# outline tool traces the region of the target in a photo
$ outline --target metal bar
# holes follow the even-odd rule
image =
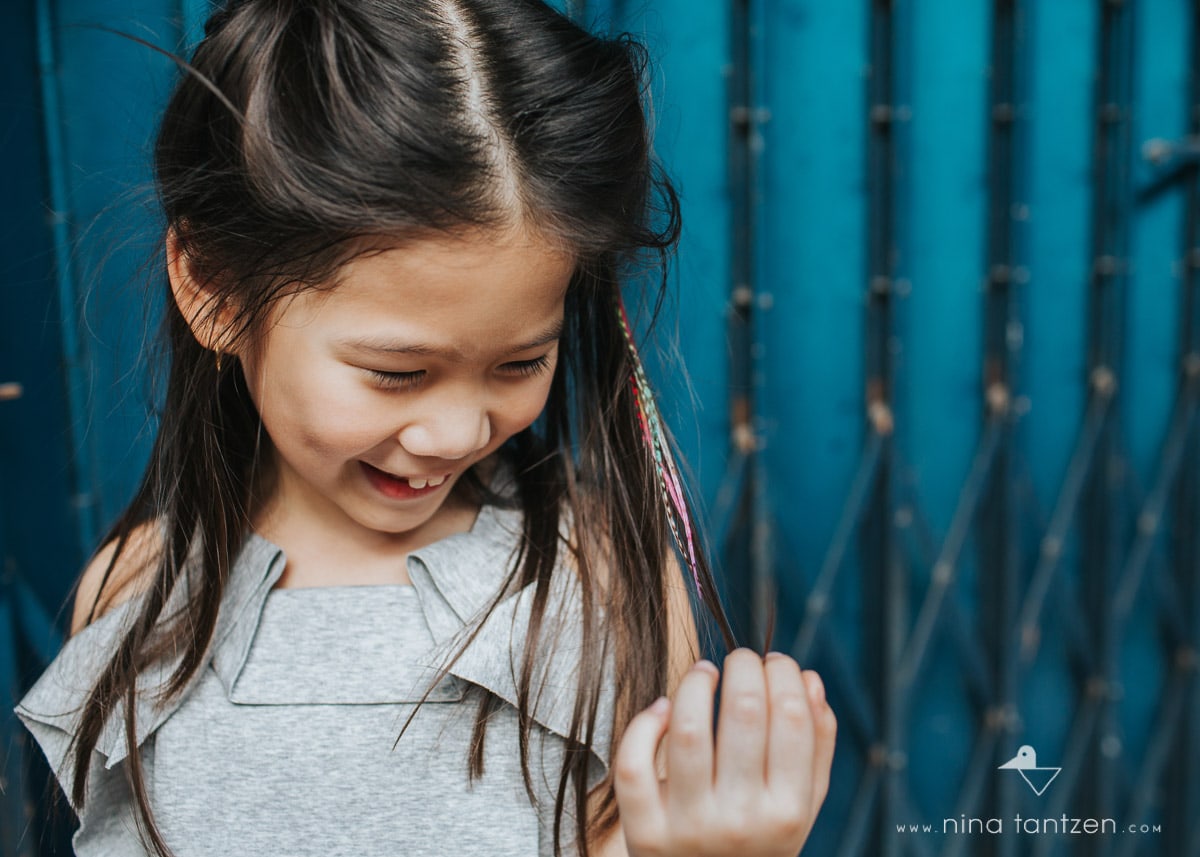
[[[1126,823],[1133,824],[1145,821],[1159,796],[1157,785],[1180,737],[1179,732],[1185,731],[1186,723],[1181,716],[1184,710],[1187,690],[1193,679],[1189,668],[1177,663],[1173,669],[1161,702],[1159,715],[1156,719],[1142,765],[1135,779],[1129,811],[1126,815]],[[1133,857],[1137,851],[1137,838],[1127,837],[1117,852],[1118,857]]]
[[[1038,561],[1020,611],[1016,627],[1015,654],[1025,663],[1032,658],[1040,638],[1039,624],[1047,593],[1060,563],[1065,540],[1071,528],[1085,481],[1091,470],[1099,434],[1108,417],[1113,392],[1109,377],[1105,374],[1095,386],[1079,437],[1076,442],[1064,481],[1056,501],[1049,526],[1042,540]]]
[[[72,260],[72,238],[69,220],[69,196],[66,172],[69,161],[63,136],[63,115],[58,80],[54,19],[50,0],[36,0],[37,47],[46,150],[48,191],[51,213],[50,223],[54,248],[55,278],[59,307],[72,455],[68,464],[73,506],[80,542],[87,551],[94,546],[98,537],[98,499],[93,490],[97,482],[94,452],[87,430],[88,416],[88,387],[85,374],[89,365],[88,350],[80,333],[79,303]]]
[[[866,328],[866,396],[870,430],[881,437],[881,452],[861,534],[863,605],[867,628],[865,648],[871,661],[867,673],[875,694],[880,726],[880,745],[872,752],[880,769],[878,813],[866,847],[873,856],[898,857],[906,849],[903,840],[887,833],[900,817],[905,797],[904,772],[894,764],[907,740],[904,691],[896,682],[896,661],[905,644],[909,579],[895,530],[894,402],[893,391],[894,285],[898,263],[897,182],[900,156],[896,136],[904,16],[908,6],[899,0],[870,0],[867,90],[867,237],[866,250],[867,291]]]
[[[831,644],[822,651],[830,675],[828,685],[836,687],[840,701],[839,712],[839,734],[850,734],[855,736],[863,746],[876,745],[879,740],[879,727],[877,718],[872,708],[872,700],[864,693],[855,668],[850,666],[841,648]],[[825,634],[830,630],[825,628]]]
[[[880,794],[880,780],[883,774],[880,765],[869,760],[855,794],[850,810],[847,814],[844,826],[846,832],[837,850],[837,857],[859,857],[865,853],[870,854],[876,853],[868,850],[870,840],[875,839],[876,829],[873,820],[875,816],[875,807]]]
[[[955,809],[955,816],[981,816],[980,806],[987,789],[987,784],[993,772],[992,760],[996,754],[997,734],[993,726],[988,727],[977,733],[971,758],[968,764],[966,777],[960,789],[958,803]],[[968,838],[956,836],[948,839],[946,846],[942,853],[946,857],[958,857],[968,845]]]
[[[1134,21],[1131,4],[1104,2],[1100,11],[1099,42],[1095,104],[1092,233],[1092,270],[1089,297],[1088,370],[1112,373],[1114,397],[1119,396],[1124,367],[1125,329],[1133,191],[1131,178]],[[1120,772],[1113,754],[1104,752],[1104,745],[1119,738],[1119,726],[1113,688],[1119,686],[1118,636],[1112,620],[1111,595],[1120,570],[1124,537],[1120,484],[1121,452],[1115,419],[1105,421],[1097,438],[1097,463],[1084,489],[1081,523],[1084,538],[1082,546],[1082,598],[1092,622],[1090,642],[1095,664],[1085,683],[1096,707],[1097,731],[1088,747],[1079,797],[1090,813],[1097,817],[1114,817]],[[1112,842],[1104,838],[1096,843],[1097,857],[1111,854]]]
[[[1172,577],[1176,594],[1171,603],[1178,604],[1183,615],[1184,632],[1175,652],[1176,662],[1181,669],[1186,669],[1190,683],[1182,719],[1185,724],[1200,723],[1200,420],[1195,420],[1189,441],[1183,457],[1182,471],[1184,475],[1177,486],[1173,506],[1175,526],[1175,559]],[[1195,825],[1188,845],[1187,825],[1195,819],[1195,807],[1200,804],[1200,735],[1195,728],[1180,729],[1179,739],[1173,747],[1163,790],[1165,796],[1164,818],[1168,848],[1195,849],[1200,845],[1200,824]],[[1197,379],[1192,379],[1190,395],[1197,395]],[[1173,853],[1189,853],[1185,849]]]
[[[19,831],[24,828],[25,800],[33,791],[31,785],[24,781],[24,742],[19,740],[16,733],[21,727],[13,717],[5,717],[0,735],[8,750],[0,760],[0,855],[15,857],[20,840]],[[0,681],[5,688],[16,688],[18,679],[18,670],[15,655],[17,651],[13,604],[6,587],[0,587]],[[0,547],[3,547],[3,533],[0,531]]]
[[[1125,623],[1141,584],[1148,561],[1162,531],[1161,523],[1171,490],[1181,473],[1180,465],[1197,407],[1196,397],[1187,395],[1185,389],[1177,399],[1170,423],[1167,438],[1161,450],[1153,486],[1137,517],[1137,535],[1124,567],[1117,579],[1117,590],[1111,606],[1112,620],[1118,628]]]
[[[762,452],[766,421],[762,412],[767,373],[770,365],[764,358],[766,351],[763,335],[761,312],[752,312],[750,316],[748,352],[747,356],[751,427],[753,492],[750,499],[753,522],[750,547],[755,600],[752,606],[755,636],[767,645],[774,634],[777,593],[775,573],[775,519],[772,509],[768,466]],[[762,250],[762,232],[759,225],[759,213],[764,203],[763,178],[764,137],[761,126],[769,120],[769,112],[765,107],[763,85],[765,48],[763,40],[765,11],[761,0],[747,0],[748,4],[745,36],[748,54],[744,104],[750,108],[750,123],[748,131],[747,218],[746,274],[754,299],[754,309],[767,306],[770,294],[765,294],[759,281]]]
[[[972,625],[957,602],[952,599],[945,601],[945,613],[956,648],[956,653],[962,664],[967,689],[974,693],[976,704],[982,708],[988,707],[995,693],[995,689],[989,666],[986,652]]]
[[[731,73],[729,79],[729,163],[732,204],[731,291],[729,310],[731,447],[735,452],[749,457],[743,476],[743,505],[748,517],[743,559],[748,571],[752,636],[767,643],[766,637],[773,633],[773,605],[775,601],[773,546],[774,537],[765,463],[761,460],[758,409],[764,371],[757,343],[754,311],[758,289],[756,264],[758,235],[757,216],[762,148],[760,125],[766,115],[759,107],[757,63],[761,61],[761,29],[756,18],[760,12],[756,0],[736,0],[731,5],[730,39]]]
[[[1100,715],[1101,701],[1096,687],[1091,687],[1080,700],[1075,719],[1069,731],[1066,749],[1061,762],[1062,769],[1053,792],[1046,817],[1056,817],[1066,812],[1066,802],[1074,796],[1077,782],[1081,777],[1083,759],[1089,751]],[[1045,836],[1038,838],[1033,854],[1037,857],[1047,857],[1057,844],[1054,837]]]
[[[1181,472],[1172,503],[1175,552],[1172,576],[1177,596],[1171,603],[1180,605],[1185,632],[1176,652],[1177,667],[1187,670],[1189,681],[1181,716],[1182,724],[1200,724],[1200,678],[1196,672],[1200,663],[1200,419],[1195,421],[1182,455]],[[1180,316],[1179,329],[1181,385],[1193,400],[1200,395],[1200,164],[1193,162],[1183,186],[1186,202],[1181,273]],[[1200,805],[1200,736],[1195,728],[1180,728],[1177,743],[1172,747],[1163,786],[1164,847],[1167,853],[1200,853],[1200,821],[1196,821],[1194,808]],[[1195,3],[1188,4],[1190,43],[1187,124],[1192,139],[1200,138],[1200,10]]]
[[[1017,0],[994,0],[992,7],[991,56],[988,108],[988,206],[982,395],[997,435],[988,489],[983,499],[978,538],[980,577],[977,600],[989,608],[980,611],[981,631],[989,658],[984,670],[991,679],[991,695],[985,704],[982,732],[968,770],[967,794],[988,804],[993,815],[1010,819],[1015,814],[1017,797],[1013,782],[993,776],[1000,736],[1008,736],[1016,729],[1020,666],[1009,655],[1008,636],[1016,621],[1022,572],[1021,512],[1013,474],[1016,420],[1020,412],[1013,401],[1020,386],[1019,373],[1024,337],[1020,286],[1026,282],[1016,224],[1023,176],[1020,143],[1025,124],[1021,119],[1026,96],[1023,69],[1027,62],[1019,20],[1029,9]],[[1020,847],[1014,837],[996,837],[984,844],[984,854],[1013,857]],[[960,853],[965,841],[957,838],[946,853]]]
[[[829,548],[826,552],[821,568],[807,599],[804,619],[790,650],[796,660],[804,662],[810,657],[819,627],[829,611],[833,589],[844,563],[851,539],[859,526],[867,506],[870,490],[876,478],[883,444],[882,436],[874,432],[869,432],[859,463]]]
[[[747,469],[750,463],[750,455],[735,449],[730,454],[718,491],[711,519],[713,531],[713,545],[725,546],[730,539],[730,535],[736,524],[736,519],[739,509],[737,502],[743,495]]]
[[[896,679],[898,686],[911,689],[926,658],[930,641],[942,614],[942,604],[947,592],[954,582],[957,564],[987,485],[1001,431],[999,421],[993,418],[986,425],[967,477],[961,490],[947,535],[932,571],[930,584],[903,654],[899,659]]]

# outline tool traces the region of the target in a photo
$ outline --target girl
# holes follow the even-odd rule
[[[595,38],[537,0],[241,0],[215,14],[165,111],[154,155],[166,222],[168,380],[158,436],[143,484],[79,583],[72,639],[17,710],[44,750],[78,818],[77,854],[373,854],[796,855],[825,796],[836,725],[817,678],[786,656],[737,649],[726,659],[718,731],[711,726],[718,669],[700,660],[686,586],[690,581],[732,642],[620,304],[619,276],[649,250],[663,264],[680,231],[676,197],[652,161],[643,111],[644,55],[630,40]]]

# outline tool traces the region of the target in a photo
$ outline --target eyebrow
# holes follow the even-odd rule
[[[344,345],[352,349],[382,352],[393,354],[404,354],[442,357],[458,361],[466,359],[463,352],[456,348],[444,349],[422,343],[409,343],[368,337],[345,341]],[[560,319],[529,341],[517,345],[505,351],[505,356],[543,346],[558,340],[563,333],[564,321]]]

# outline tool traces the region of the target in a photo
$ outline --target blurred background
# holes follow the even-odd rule
[[[822,673],[841,726],[831,792],[805,855],[1200,855],[1200,14],[1189,0],[565,0],[559,7],[600,30],[629,30],[650,46],[657,148],[684,196],[685,234],[652,364],[668,418],[689,461],[740,643],[785,651]],[[5,0],[0,38],[3,181],[0,217],[0,595],[0,855],[68,854],[69,825],[46,814],[44,762],[8,711],[62,644],[75,575],[138,481],[154,429],[142,355],[156,274],[143,268],[159,237],[147,156],[156,118],[176,73],[170,61],[108,29],[186,53],[209,11],[208,0]],[[1036,750],[1036,765],[1002,769],[1024,746]]]

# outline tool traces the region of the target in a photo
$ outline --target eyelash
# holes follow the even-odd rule
[[[416,387],[424,376],[425,371],[407,372],[390,372],[368,369],[369,373],[377,379],[381,386],[392,389],[410,389]],[[504,364],[505,368],[519,376],[535,376],[543,373],[548,369],[550,362],[549,355],[543,355],[535,359]]]

